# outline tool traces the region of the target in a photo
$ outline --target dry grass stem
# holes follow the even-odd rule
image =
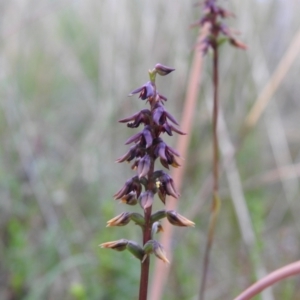
[[[245,120],[245,129],[247,130],[251,129],[255,125],[265,109],[274,94],[287,74],[290,68],[298,56],[300,52],[300,29],[295,35],[286,52],[279,63],[276,69],[265,86],[256,100],[252,108],[248,114]]]

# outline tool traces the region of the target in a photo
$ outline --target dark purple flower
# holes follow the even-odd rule
[[[128,152],[121,157],[116,160],[117,163],[120,163],[125,161],[129,162],[137,156],[138,152],[138,145],[135,145],[131,146]]]
[[[172,122],[177,125],[179,125],[175,118],[168,112],[166,111],[164,107],[161,103],[157,103],[154,108],[152,112],[153,120],[157,125],[162,125],[165,123],[166,119],[168,119]]]
[[[177,198],[179,197],[179,193],[176,191],[173,180],[171,176],[164,172],[162,172],[162,175],[157,178],[156,181],[156,185],[158,189],[158,194],[161,200],[165,203],[165,195],[169,195],[175,197],[173,198]],[[162,198],[160,197],[163,196]]]
[[[152,191],[148,190],[142,193],[141,194],[139,198],[139,201],[141,206],[144,210],[149,207],[152,206],[153,201],[154,199],[154,195]]]
[[[140,145],[145,147],[148,148],[152,145],[153,139],[151,131],[151,127],[148,125],[146,125],[142,131],[132,136],[127,140],[125,144],[129,144],[133,142],[137,143],[140,142]]]
[[[150,169],[151,161],[150,155],[146,154],[139,160],[138,164],[137,171],[139,178],[140,178],[147,175]]]
[[[162,165],[166,168],[168,169],[170,164],[171,165],[174,167],[176,167],[180,166],[178,162],[176,161],[175,156],[180,157],[179,153],[176,150],[169,146],[164,143],[161,139],[157,139],[158,143],[155,145],[154,154],[156,158],[159,157]]]
[[[124,185],[118,192],[114,194],[114,198],[117,200],[122,198],[126,195],[133,191],[136,192],[138,198],[141,193],[142,187],[140,182],[138,176],[135,176],[130,179],[126,181]]]
[[[167,132],[168,135],[171,136],[173,135],[173,131],[181,135],[185,135],[187,134],[183,132],[175,127],[171,124],[169,124],[167,120],[166,120],[164,124],[162,126],[162,132]]]
[[[143,99],[141,100],[146,100],[148,98],[153,96],[154,94],[154,89],[153,85],[149,80],[147,83],[140,87],[132,91],[129,95],[130,96],[131,96],[135,94],[140,93],[139,98]]]
[[[119,122],[124,123],[128,123],[127,126],[131,128],[135,128],[139,126],[141,124],[139,123],[149,124],[149,119],[151,115],[151,114],[150,110],[146,109],[144,109],[139,112],[138,112],[131,116],[130,117],[119,120]]]
[[[155,69],[159,75],[164,76],[169,74],[170,73],[176,69],[172,68],[171,68],[163,65],[159,63],[155,65]]]

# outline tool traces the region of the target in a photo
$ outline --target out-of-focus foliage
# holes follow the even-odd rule
[[[116,121],[143,108],[144,104],[135,97],[126,98],[131,90],[147,81],[146,71],[158,62],[175,67],[177,71],[163,81],[158,80],[158,88],[168,99],[168,108],[180,121],[192,54],[197,32],[188,28],[201,14],[192,1],[153,0],[51,1],[10,0],[0,2],[1,11],[0,32],[1,45],[0,60],[0,299],[77,299],[136,299],[140,269],[139,262],[128,253],[117,253],[97,248],[101,242],[123,238],[140,241],[141,235],[138,227],[131,224],[122,228],[105,228],[106,221],[123,211],[135,210],[116,203],[112,196],[132,173],[126,164],[115,165],[114,160],[126,151],[125,141],[133,132]],[[299,258],[300,212],[299,196],[300,144],[299,126],[300,112],[299,57],[276,92],[260,121],[246,139],[237,156],[237,165],[256,234],[256,253],[249,253],[242,240],[225,173],[221,185],[223,205],[211,258],[207,299],[230,299],[255,279],[253,264],[258,254],[269,271]],[[240,30],[250,50],[242,52],[223,45],[221,52],[221,103],[230,136],[235,142],[246,115],[287,49],[300,26],[298,0],[234,1],[224,2],[238,17],[230,21],[232,26]],[[198,199],[203,182],[211,170],[211,126],[208,105],[211,100],[210,65],[208,53],[194,124],[184,184],[180,200],[180,212],[187,216],[197,201],[201,210],[194,212],[196,228],[183,235],[183,230],[177,228],[173,239],[174,261],[163,299],[195,299],[199,288],[199,279],[208,218],[210,197]],[[276,286],[273,292],[275,299],[300,299],[299,278],[286,281]]]

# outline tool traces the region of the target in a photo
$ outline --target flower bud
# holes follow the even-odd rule
[[[139,198],[139,202],[141,206],[144,210],[151,206],[152,206],[153,201],[154,197],[153,192],[148,190],[148,191],[141,193],[141,194]]]
[[[155,69],[158,74],[162,76],[168,75],[170,73],[176,69],[172,68],[171,68],[163,65],[159,63],[155,65]]]
[[[157,211],[151,215],[151,222],[155,222],[166,217],[166,210],[160,210],[158,211]]]
[[[179,214],[174,210],[170,210],[166,211],[166,216],[169,222],[173,225],[183,227],[194,227],[195,225],[195,223],[191,221]]]
[[[133,241],[128,241],[127,246],[127,250],[137,258],[140,260],[142,260],[144,256],[144,251],[142,247],[135,242]]]
[[[169,264],[170,263],[166,256],[166,254],[164,250],[162,245],[160,243],[156,242],[154,246],[154,248],[153,252],[156,257]]]
[[[132,206],[137,204],[137,199],[136,192],[132,192],[134,191],[130,192],[129,194],[125,195],[121,198],[120,202],[125,204],[130,205]]]
[[[145,220],[143,216],[141,214],[137,213],[131,213],[130,215],[130,219],[136,223],[138,225],[143,226],[145,224]]]
[[[149,155],[147,154],[143,157],[141,158],[138,164],[137,172],[139,177],[140,178],[147,175],[150,169],[151,161],[151,159]]]
[[[148,255],[152,253],[158,258],[164,261],[165,262],[169,263],[164,250],[162,246],[158,241],[154,240],[149,240],[144,246],[144,250],[145,254],[143,258],[142,262],[144,262]]]
[[[153,238],[154,234],[161,232],[163,232],[164,231],[162,226],[160,222],[158,220],[156,223],[155,221],[152,225],[151,235]]]
[[[127,225],[130,221],[130,213],[126,212],[124,212],[119,215],[108,221],[107,222],[107,226],[105,227],[119,226],[123,226]]]
[[[118,251],[123,251],[125,250],[128,243],[128,240],[124,239],[119,239],[121,240],[106,242],[99,245],[102,248],[109,248]]]

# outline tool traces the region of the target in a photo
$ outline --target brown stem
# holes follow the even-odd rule
[[[142,264],[141,262],[140,288],[139,293],[139,300],[147,300],[148,289],[149,273],[150,260],[149,255]],[[148,208],[144,211],[145,225],[143,232],[143,245],[145,245],[145,243],[151,239],[151,225],[150,221],[152,206]]]
[[[209,264],[209,258],[214,236],[215,227],[217,219],[220,206],[220,200],[218,195],[219,183],[219,155],[218,150],[219,150],[217,130],[218,116],[218,84],[219,86],[218,77],[218,45],[216,44],[213,49],[213,86],[214,90],[213,105],[213,192],[211,212],[207,240],[205,249],[203,266],[202,277],[199,296],[199,300],[204,300],[205,288],[208,270]]]

